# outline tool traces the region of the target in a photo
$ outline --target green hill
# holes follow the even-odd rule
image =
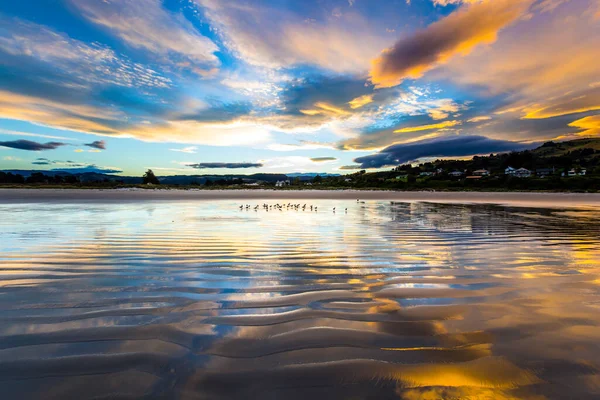
[[[579,139],[562,142],[547,142],[532,151],[537,157],[558,157],[563,156],[571,152],[580,152],[585,149],[591,149],[600,151],[600,138],[587,138],[583,139]]]

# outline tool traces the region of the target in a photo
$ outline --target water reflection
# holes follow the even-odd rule
[[[240,210],[230,201],[186,203],[160,203],[28,206],[0,205],[0,374],[4,398],[175,398],[180,399],[233,398],[284,398],[517,399],[591,399],[600,397],[600,261],[600,218],[596,210],[515,208],[500,206],[415,203],[316,201],[320,212]],[[334,206],[349,213],[331,213]]]

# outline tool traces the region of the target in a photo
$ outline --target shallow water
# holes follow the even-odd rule
[[[225,201],[0,205],[0,385],[3,399],[140,398],[211,399],[221,398],[350,399],[379,398],[430,399],[598,399],[600,392],[600,214],[590,209],[543,209],[485,205],[335,201],[317,200],[318,211],[238,210],[239,202]]]

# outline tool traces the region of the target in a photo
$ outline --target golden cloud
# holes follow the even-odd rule
[[[462,124],[461,122],[456,120],[446,121],[440,123],[424,125],[409,127],[405,127],[400,129],[394,130],[394,133],[401,133],[414,132],[430,130],[438,129],[442,129]]]
[[[318,115],[341,116],[350,115],[351,113],[338,107],[328,103],[324,102],[318,102],[313,105],[317,108],[313,109],[303,109],[299,111],[302,113],[311,116]]]
[[[360,108],[372,102],[373,102],[373,95],[371,94],[369,95],[365,95],[355,98],[349,102],[350,108],[355,109]]]
[[[515,21],[527,10],[533,0],[494,0],[463,5],[458,11],[407,38],[398,41],[394,46],[383,51],[381,55],[372,61],[370,76],[371,82],[378,88],[390,87],[398,85],[406,78],[417,79],[429,70],[444,63],[457,54],[465,55],[471,52],[474,47],[480,44],[487,44],[495,42],[499,31]]]
[[[570,127],[574,127],[582,130],[576,134],[583,136],[593,136],[600,135],[600,115],[594,115],[579,119],[569,124]]]

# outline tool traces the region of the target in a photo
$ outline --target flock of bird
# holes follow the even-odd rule
[[[318,212],[318,207],[308,204],[293,203],[281,204],[278,203],[274,204],[268,204],[264,203],[261,205],[252,206],[248,204],[240,205],[239,207],[240,211],[248,211],[252,209],[257,212],[262,208],[266,212],[275,210],[284,211],[305,211]],[[336,213],[336,207],[333,207],[331,212]],[[345,208],[344,211],[346,214],[349,208]],[[358,198],[356,202],[359,202]]]

